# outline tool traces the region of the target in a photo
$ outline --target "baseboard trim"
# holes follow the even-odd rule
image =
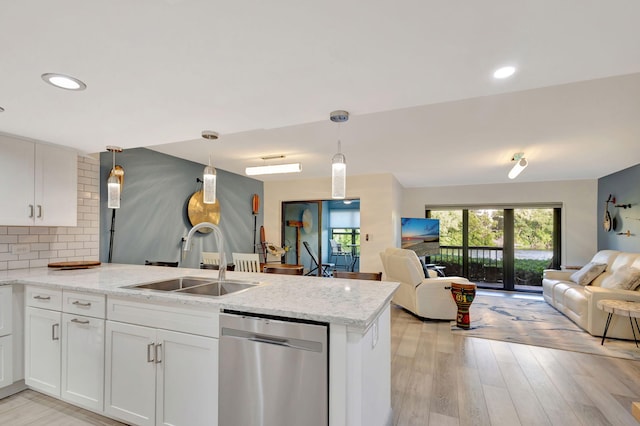
[[[20,380],[20,381],[14,383],[8,386],[1,389],[0,390],[0,399],[3,399],[7,397],[27,389],[27,387],[24,380]]]

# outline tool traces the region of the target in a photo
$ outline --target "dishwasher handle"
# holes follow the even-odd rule
[[[245,330],[240,330],[231,328],[223,327],[221,331],[221,338],[234,338],[258,343],[269,344],[287,348],[310,351],[317,352],[323,352],[323,342],[294,338],[281,338],[270,335],[263,334]]]
[[[276,345],[286,347],[293,347],[289,342],[289,341],[285,339],[263,338],[265,337],[256,336],[248,338],[248,340],[255,342]]]

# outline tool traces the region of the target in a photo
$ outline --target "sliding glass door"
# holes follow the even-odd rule
[[[561,211],[560,207],[515,206],[511,208],[464,208],[427,210],[427,217],[437,218],[441,220],[440,254],[429,258],[428,262],[444,266],[447,274],[463,276],[476,283],[480,287],[512,290],[541,291],[542,272],[546,268],[559,266],[560,248],[560,217]]]

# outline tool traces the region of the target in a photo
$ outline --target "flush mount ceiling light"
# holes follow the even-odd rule
[[[245,168],[245,174],[249,176],[261,175],[270,174],[293,173],[301,172],[301,163],[285,163],[287,164],[268,165],[249,167]],[[262,157],[262,160],[284,159],[286,157],[283,155],[276,155],[270,156]]]
[[[78,79],[73,77],[61,74],[55,73],[44,73],[41,77],[44,81],[56,87],[61,88],[67,90],[78,91],[85,90],[87,86],[85,83]]]
[[[494,78],[499,79],[503,79],[507,78],[511,76],[515,73],[516,69],[515,67],[511,66],[506,66],[498,69],[493,73]]]
[[[106,150],[112,153],[112,168],[109,176],[107,182],[107,207],[112,209],[116,209],[120,208],[121,184],[116,168],[115,159],[115,152],[122,152],[122,148],[115,146],[107,146]]]
[[[208,204],[216,204],[217,177],[217,171],[211,164],[211,155],[209,155],[209,163],[205,168],[203,174],[203,203]],[[220,137],[217,132],[209,130],[205,130],[201,132],[203,138],[209,140],[216,140]]]
[[[346,157],[341,152],[341,142],[339,136],[340,125],[338,131],[338,152],[332,157],[332,199],[344,199],[346,196]],[[330,113],[330,120],[339,124],[348,121],[349,117],[349,112],[342,110],[338,110]]]
[[[528,160],[524,157],[524,153],[520,152],[515,154],[514,155],[511,160],[515,162],[513,167],[508,174],[509,179],[515,179],[528,165]]]

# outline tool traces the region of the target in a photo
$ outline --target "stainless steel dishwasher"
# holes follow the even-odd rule
[[[328,426],[328,328],[326,324],[294,321],[280,318],[272,318],[237,312],[220,314],[219,367],[219,426]]]

